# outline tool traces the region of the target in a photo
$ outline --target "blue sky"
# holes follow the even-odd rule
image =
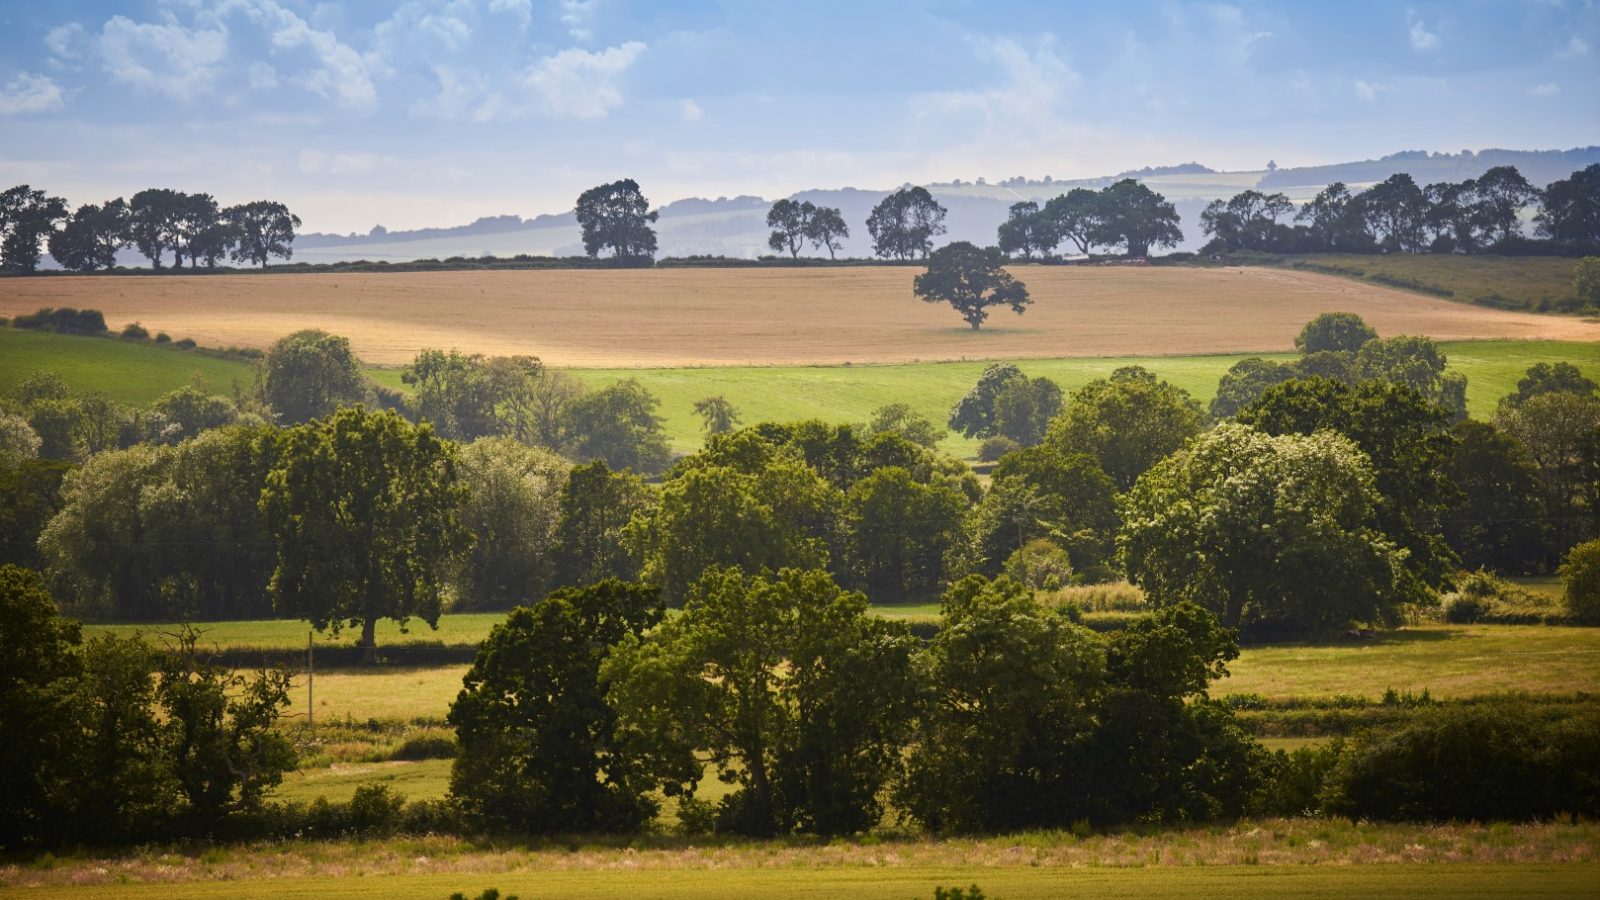
[[[617,0],[415,0],[401,4],[300,2],[296,0],[173,0],[12,2],[0,9],[0,182],[31,182],[80,204],[158,186],[210,191],[226,204],[266,196],[290,203],[311,230],[344,231],[462,223],[480,215],[561,211],[584,187],[619,176],[636,177],[653,201],[749,193],[775,198],[800,189],[1025,176],[1083,177],[1193,160],[1228,169],[1343,161],[1408,149],[1559,148],[1600,143],[1600,6],[1593,0],[1194,3],[1172,2],[621,2]]]

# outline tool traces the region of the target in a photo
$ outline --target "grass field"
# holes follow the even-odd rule
[[[89,338],[5,328],[0,329],[0,395],[28,376],[45,371],[57,373],[76,391],[99,391],[120,402],[144,406],[170,391],[198,380],[210,392],[231,395],[235,384],[247,390],[255,379],[251,363],[219,358],[143,342],[124,341],[118,338]]]
[[[1375,701],[1388,689],[1418,693],[1425,689],[1438,698],[1467,697],[1511,690],[1535,693],[1600,692],[1600,628],[1488,625],[1427,625],[1386,633],[1368,641],[1250,646],[1230,665],[1231,675],[1212,687],[1213,696],[1250,692],[1274,699],[1363,695]],[[314,685],[318,722],[442,719],[461,685],[465,664],[427,667],[389,667],[319,671]],[[259,642],[277,634],[294,635],[304,644],[303,623],[270,623],[282,629],[240,630]],[[487,634],[491,614],[479,614],[456,634]],[[290,713],[298,717],[304,714],[304,677],[297,679]],[[913,607],[899,611],[901,616],[921,618],[932,609]]]
[[[672,449],[685,453],[699,448],[704,435],[692,404],[708,395],[725,395],[740,411],[744,422],[817,418],[832,422],[865,421],[875,409],[892,402],[907,402],[936,423],[943,424],[952,405],[970,388],[987,362],[950,362],[892,365],[729,367],[570,370],[584,383],[597,388],[624,377],[636,378],[663,401],[660,410]],[[126,402],[147,403],[166,392],[189,383],[197,372],[210,389],[230,394],[233,382],[248,387],[254,378],[250,365],[145,344],[0,329],[0,395],[35,371],[56,371],[77,391],[99,390]],[[1488,418],[1500,397],[1511,391],[1528,367],[1537,362],[1568,361],[1600,380],[1600,343],[1529,341],[1469,341],[1444,344],[1452,368],[1467,375],[1469,409],[1475,417]],[[1017,363],[1028,375],[1050,377],[1069,390],[1124,365],[1141,364],[1208,403],[1220,378],[1240,355],[1027,359]],[[976,452],[977,442],[952,434],[940,445],[944,451],[966,456]],[[367,373],[381,384],[403,390],[399,368],[374,368]]]
[[[1444,341],[1486,338],[1600,340],[1600,324],[1575,318],[1493,310],[1335,276],[1277,268],[1019,266],[1034,300],[1026,315],[996,314],[984,331],[973,334],[950,308],[920,303],[910,290],[915,268],[579,270],[370,274],[234,275],[203,277],[0,278],[0,316],[62,306],[97,308],[115,328],[131,320],[212,346],[263,347],[297,328],[318,327],[349,337],[358,357],[371,364],[405,364],[424,346],[492,354],[533,354],[558,367],[672,367],[698,365],[792,365],[1014,358],[1051,358],[1287,351],[1304,323],[1323,311],[1358,312],[1382,334],[1422,334]]]
[[[1346,254],[1320,254],[1311,256],[1281,257],[1284,264],[1309,266],[1320,272],[1338,272],[1367,283],[1382,283],[1383,279],[1396,279],[1414,283],[1436,292],[1448,292],[1452,299],[1508,308],[1534,309],[1574,297],[1573,270],[1577,260],[1569,258],[1541,257],[1443,256],[1428,254],[1352,255]]]
[[[928,899],[936,886],[978,885],[995,900],[1076,896],[1117,897],[1420,896],[1424,897],[1591,896],[1600,872],[1600,828],[1592,824],[1381,826],[1308,819],[1274,820],[1144,834],[1134,831],[1100,834],[1028,833],[981,839],[895,838],[826,842],[804,840],[749,842],[657,837],[600,845],[477,843],[447,837],[330,843],[292,842],[187,851],[153,847],[110,858],[54,859],[0,866],[0,886],[8,896],[211,898],[415,897],[439,900],[458,890],[473,896],[490,885],[525,898],[818,898]]]

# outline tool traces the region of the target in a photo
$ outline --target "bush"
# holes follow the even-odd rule
[[[982,442],[978,453],[979,460],[985,462],[993,462],[1014,451],[1020,449],[1020,444],[1011,438],[1002,435],[998,435],[987,439]]]
[[[143,327],[140,323],[134,322],[125,326],[121,333],[122,338],[128,340],[148,340],[150,335],[147,329]]]
[[[405,805],[405,797],[391,792],[389,786],[384,784],[364,784],[356,788],[348,806],[348,827],[350,831],[363,835],[386,836],[395,832],[402,821],[402,812]]]
[[[1575,619],[1588,623],[1600,623],[1600,539],[1595,539],[1573,546],[1559,570],[1563,581],[1566,605],[1569,612]]]
[[[1579,708],[1569,717],[1551,720],[1515,700],[1482,704],[1442,706],[1417,710],[1405,725],[1392,732],[1367,732],[1331,769],[1321,799],[1324,812],[1348,817],[1390,821],[1525,820],[1564,814],[1600,815],[1600,717],[1590,708]]]
[[[1055,591],[1073,583],[1073,572],[1068,552],[1047,539],[1040,538],[1031,541],[1014,551],[1004,564],[1004,574],[1037,591]]]
[[[197,348],[197,342],[190,338],[182,338],[173,343],[177,348],[185,350],[191,350]]]
[[[162,344],[170,343],[172,339],[166,332],[160,332],[155,335],[154,339],[155,343]]]
[[[12,322],[12,327],[68,334],[93,336],[104,335],[108,330],[102,312],[92,309],[79,310],[74,308],[42,308],[35,313],[17,316]]]
[[[1478,622],[1491,612],[1491,602],[1486,598],[1462,593],[1445,600],[1443,607],[1444,620],[1451,624],[1473,624]]]

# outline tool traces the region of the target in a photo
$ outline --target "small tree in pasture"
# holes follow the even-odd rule
[[[948,303],[960,313],[975,332],[987,318],[989,306],[1008,306],[1019,316],[1031,302],[1025,285],[1003,269],[1004,257],[998,248],[979,248],[969,242],[957,241],[940,248],[929,257],[927,270],[914,279],[914,293],[928,303]]]

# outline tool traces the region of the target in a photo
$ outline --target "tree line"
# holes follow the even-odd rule
[[[1514,166],[1497,166],[1475,179],[1418,186],[1409,174],[1398,173],[1367,189],[1353,192],[1341,182],[1330,185],[1297,209],[1285,194],[1245,191],[1228,200],[1214,200],[1201,215],[1202,227],[1211,240],[1202,252],[1249,250],[1268,252],[1420,253],[1557,252],[1564,246],[1584,249],[1600,243],[1600,164],[1596,164],[1540,189],[1529,183]],[[1522,218],[1532,208],[1535,232],[1549,243],[1545,248],[1530,246],[1523,233]],[[1295,226],[1278,221],[1292,214]]]
[[[986,490],[963,463],[934,450],[943,431],[901,404],[879,409],[866,424],[762,423],[746,426],[723,397],[701,401],[708,436],[702,451],[672,461],[650,393],[631,380],[591,391],[531,359],[423,351],[404,372],[409,398],[364,384],[344,339],[312,331],[286,337],[261,361],[261,382],[232,399],[184,387],[140,412],[66,390],[58,378],[36,375],[6,397],[0,423],[3,560],[42,568],[66,608],[83,616],[140,620],[290,616],[370,634],[378,617],[435,619],[447,609],[504,608],[560,588],[610,578],[651,583],[678,606],[707,568],[818,570],[881,603],[925,602],[967,575],[1011,575],[1038,590],[1128,577],[1158,606],[1191,600],[1250,635],[1328,633],[1355,623],[1388,623],[1446,591],[1462,566],[1515,573],[1552,571],[1574,544],[1597,534],[1600,408],[1595,385],[1570,364],[1536,364],[1488,423],[1466,418],[1464,381],[1428,338],[1380,338],[1355,316],[1327,313],[1301,332],[1302,357],[1286,363],[1247,359],[1228,370],[1209,409],[1142,367],[1128,366],[1069,393],[1010,364],[991,365],[952,410],[948,427],[984,440],[983,454],[997,459]],[[364,531],[352,531],[349,510],[360,510]]]
[[[85,204],[70,212],[65,200],[21,184],[0,193],[0,270],[16,273],[36,272],[44,246],[63,268],[81,273],[114,268],[118,251],[134,246],[159,271],[170,252],[172,269],[181,269],[186,258],[190,268],[213,268],[224,259],[265,268],[272,258],[290,259],[296,230],[302,223],[281,203],[265,199],[223,208],[210,193],[191,194],[169,189],[146,189],[125,200],[120,197],[102,204]]]
[[[966,577],[943,592],[938,633],[924,643],[903,624],[869,614],[865,596],[841,588],[822,570],[709,568],[694,582],[680,614],[668,620],[657,589],[611,579],[559,591],[511,612],[482,645],[447,716],[459,742],[446,799],[406,804],[379,785],[362,786],[348,803],[275,803],[266,799],[297,759],[278,724],[289,704],[287,673],[234,674],[204,660],[193,631],[175,633],[164,647],[107,635],[84,643],[78,624],[60,618],[37,575],[0,564],[0,629],[15,648],[0,671],[0,847],[9,851],[182,840],[345,838],[394,834],[625,835],[651,830],[665,798],[675,804],[681,834],[840,836],[868,832],[890,817],[935,835],[1187,825],[1257,816],[1321,815],[1390,821],[1521,820],[1600,813],[1591,764],[1600,724],[1592,702],[1536,711],[1508,700],[1438,707],[1424,698],[1399,726],[1314,748],[1268,754],[1209,687],[1240,653],[1235,633],[1194,603],[1178,602],[1104,636],[1082,627],[1010,578]],[[714,805],[697,794],[708,776],[734,787]]]

